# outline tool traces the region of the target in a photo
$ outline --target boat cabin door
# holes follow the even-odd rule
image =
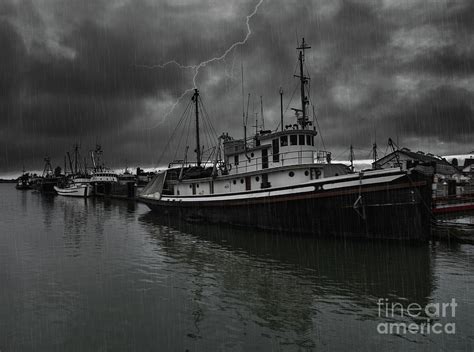
[[[268,168],[268,150],[266,149],[262,149],[262,169],[264,169]]]
[[[251,189],[251,178],[252,177],[249,176],[245,177],[245,187],[246,191],[252,190]]]

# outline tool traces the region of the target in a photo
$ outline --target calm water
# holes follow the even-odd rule
[[[124,202],[45,197],[31,191],[16,191],[12,184],[0,186],[0,351],[211,351],[404,350],[474,350],[474,245],[412,244],[315,240],[210,226],[162,223],[144,205]],[[456,318],[435,318],[433,322],[456,322],[456,334],[377,334],[378,324],[387,322],[420,323],[425,318],[379,317],[377,302],[381,297],[405,305],[416,303],[423,307],[430,303],[457,301]]]

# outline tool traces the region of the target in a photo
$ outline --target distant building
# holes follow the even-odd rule
[[[460,173],[460,171],[445,159],[429,153],[427,154],[421,151],[413,152],[407,148],[402,148],[391,153],[379,159],[372,164],[373,167],[378,168],[384,168],[401,167],[405,169],[413,167],[419,164],[427,165],[428,164],[432,165],[435,169],[435,173],[439,175],[452,176]]]
[[[474,174],[474,158],[468,158],[470,159],[465,159],[462,168],[462,172],[465,174]]]

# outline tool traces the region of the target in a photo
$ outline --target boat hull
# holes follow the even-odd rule
[[[55,186],[54,185],[54,190],[56,191],[58,195],[62,196],[75,197],[79,197],[86,198],[92,195],[92,187],[89,185],[79,185],[77,186],[62,188]]]
[[[55,192],[54,186],[55,187],[59,184],[60,180],[61,179],[55,178],[45,178],[40,180],[32,187],[36,190],[42,193],[49,193],[54,194]]]
[[[134,199],[136,195],[136,191],[135,182],[128,182],[124,183],[116,182],[99,182],[94,184],[95,192],[96,195],[99,196],[115,198]]]
[[[431,177],[420,173],[401,175],[394,180],[384,181],[383,177],[355,186],[353,181],[328,184],[306,184],[268,192],[268,196],[255,193],[248,193],[238,199],[207,199],[203,201],[191,201],[162,198],[158,200],[141,198],[151,209],[163,215],[182,218],[192,221],[229,224],[275,231],[309,234],[316,236],[336,236],[366,238],[405,239],[425,239],[430,236],[431,226]]]

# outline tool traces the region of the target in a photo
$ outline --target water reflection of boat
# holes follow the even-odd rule
[[[362,306],[376,309],[375,300],[388,297],[393,301],[408,301],[426,305],[433,290],[433,268],[430,245],[425,243],[402,243],[398,245],[382,241],[340,241],[333,239],[316,239],[300,236],[277,235],[262,231],[250,231],[230,226],[190,223],[148,212],[140,217],[142,222],[149,225],[153,237],[167,253],[171,257],[186,261],[192,266],[199,257],[208,265],[220,268],[234,281],[240,281],[239,286],[242,290],[255,291],[260,294],[258,287],[247,286],[244,282],[266,282],[267,295],[285,295],[281,288],[286,285],[280,277],[291,275],[300,282],[285,294],[294,296],[309,295],[297,299],[301,305],[303,298],[309,308],[317,298],[328,296],[343,296],[355,301]],[[273,281],[265,277],[265,273],[257,269],[249,271],[249,267],[260,268],[267,265],[271,268]],[[303,286],[310,289],[299,291]]]

